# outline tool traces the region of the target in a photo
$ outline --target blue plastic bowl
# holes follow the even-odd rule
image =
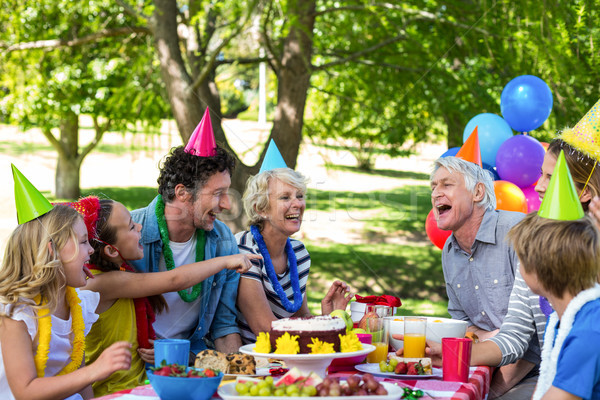
[[[172,377],[156,375],[149,369],[147,375],[154,390],[161,400],[209,400],[217,390],[224,375],[221,371],[216,377],[191,378],[183,377]]]

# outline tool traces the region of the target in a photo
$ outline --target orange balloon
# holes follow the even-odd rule
[[[545,142],[540,142],[540,145],[541,143],[544,148],[546,152],[547,151],[549,146],[549,143]]]
[[[494,181],[494,187],[497,203],[496,209],[500,210],[515,211],[527,213],[527,203],[525,195],[521,189],[516,185],[514,183],[502,180]]]

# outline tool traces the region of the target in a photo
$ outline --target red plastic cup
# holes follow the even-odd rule
[[[471,353],[472,340],[467,338],[442,338],[442,359],[443,380],[446,381],[468,382]]]

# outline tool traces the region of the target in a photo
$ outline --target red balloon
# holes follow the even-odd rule
[[[526,213],[528,209],[525,195],[521,189],[516,185],[514,183],[502,180],[494,181],[494,190],[496,195],[497,205],[496,209],[500,210],[515,211]]]
[[[426,218],[425,225],[426,232],[428,237],[433,244],[439,248],[442,249],[448,237],[451,235],[452,231],[448,230],[442,230],[438,228],[437,223],[434,216],[433,209],[431,209]]]

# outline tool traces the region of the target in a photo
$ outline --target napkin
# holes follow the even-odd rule
[[[399,297],[389,295],[373,296],[365,296],[355,295],[356,302],[363,303],[374,305],[385,305],[393,307],[399,307],[402,305],[401,301]]]

